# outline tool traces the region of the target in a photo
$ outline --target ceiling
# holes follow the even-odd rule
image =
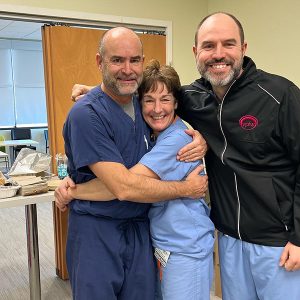
[[[41,40],[41,27],[44,23],[25,22],[21,21],[14,21],[2,19],[0,19],[0,38],[15,39],[24,39],[37,40]]]

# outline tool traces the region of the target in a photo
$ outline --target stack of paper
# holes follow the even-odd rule
[[[48,187],[47,182],[41,179],[41,177],[31,176],[25,176],[21,175],[23,176],[17,176],[11,177],[21,188],[18,193],[24,196],[48,192]]]

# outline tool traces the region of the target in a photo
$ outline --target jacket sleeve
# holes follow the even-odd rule
[[[293,215],[294,227],[291,232],[289,241],[293,244],[300,246],[300,91],[298,87],[294,85],[290,86],[281,103],[281,107],[279,113],[279,127],[281,131],[283,142],[287,150],[289,156],[296,169],[295,182],[294,194],[293,201]]]
[[[183,86],[181,89],[180,93],[179,93],[177,101],[178,101],[178,106],[176,110],[176,114],[181,118],[184,120],[186,120],[188,117],[187,109],[188,103],[186,102],[188,102],[185,95],[185,91],[187,88],[187,86]]]

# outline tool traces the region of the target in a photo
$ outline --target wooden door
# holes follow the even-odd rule
[[[43,26],[42,31],[46,93],[48,120],[50,151],[52,158],[52,171],[56,173],[55,159],[54,158],[56,153],[64,153],[64,143],[62,135],[62,128],[68,112],[73,104],[70,98],[72,86],[76,83],[83,83],[89,85],[98,85],[101,81],[101,75],[97,67],[95,58],[98,48],[99,41],[105,31],[103,30],[79,28],[60,26]],[[65,261],[65,251],[68,213],[62,213],[53,205],[55,240],[56,274],[63,279],[68,279],[68,276]],[[144,34],[139,34],[144,46],[145,66],[150,59],[157,58],[163,65],[166,61],[166,40],[165,36]]]

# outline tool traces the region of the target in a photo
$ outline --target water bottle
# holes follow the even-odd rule
[[[67,158],[65,154],[62,154],[60,153],[56,155],[57,172],[58,174],[59,179],[64,179],[67,175],[68,177],[67,168]]]

